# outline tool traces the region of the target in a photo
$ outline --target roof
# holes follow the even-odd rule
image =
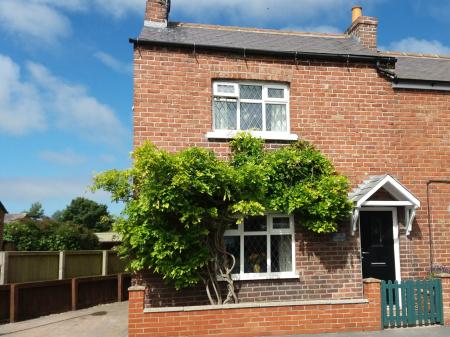
[[[395,197],[400,200],[405,200],[409,202],[409,204],[420,208],[420,201],[403,185],[399,181],[388,174],[373,176],[364,181],[354,189],[348,195],[349,199],[355,203],[356,207],[364,206],[366,201],[376,192],[380,189],[383,188]]]
[[[398,56],[394,72],[395,72],[397,78],[401,80],[409,80],[446,82],[450,82],[450,58],[426,57]]]
[[[310,34],[268,30],[222,27],[224,26],[213,26],[189,25],[176,23],[172,23],[166,28],[161,28],[144,26],[138,40],[131,40],[134,42],[144,42],[156,44],[193,46],[207,48],[239,49],[243,51],[256,51],[270,53],[288,53],[323,54],[349,56],[362,56],[374,58],[383,57],[387,57],[376,52],[364,47],[354,39],[344,34],[337,35],[325,34]]]
[[[262,29],[194,24],[178,23],[173,22],[168,24],[168,28],[145,26],[137,40],[130,39],[134,43],[142,43],[154,45],[184,47],[190,47],[194,49],[221,50],[240,52],[244,55],[254,53],[272,55],[291,55],[300,59],[303,55],[318,58],[336,58],[358,60],[373,60],[388,65],[386,72],[393,72],[394,80],[403,81],[450,82],[450,56],[444,56],[400,53],[396,52],[379,52],[366,48],[354,38],[346,34],[321,34]],[[390,69],[395,62],[395,69]]]
[[[17,214],[5,214],[4,223],[9,223],[24,219],[27,217],[27,213],[19,213]]]
[[[121,236],[119,233],[113,232],[102,232],[98,233],[94,233],[97,237],[100,243],[101,242],[121,242],[122,240]]]
[[[2,203],[1,201],[0,204],[0,210],[4,211],[2,212],[4,213],[8,213],[5,207]]]

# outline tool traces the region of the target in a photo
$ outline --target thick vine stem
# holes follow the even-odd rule
[[[211,261],[205,269],[206,275],[202,278],[204,283],[207,295],[211,305],[217,305],[233,303],[238,303],[238,299],[231,274],[236,263],[236,259],[231,253],[227,252],[224,246],[223,236],[224,230],[219,230],[209,236],[207,244],[212,257]],[[219,282],[219,280],[226,282],[226,297],[224,301],[222,297],[222,288]]]

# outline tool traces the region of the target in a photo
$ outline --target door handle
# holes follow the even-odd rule
[[[371,253],[369,252],[363,252],[360,254],[364,255],[368,255]]]

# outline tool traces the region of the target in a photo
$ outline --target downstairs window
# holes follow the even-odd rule
[[[257,279],[280,278],[288,278],[295,277],[295,259],[294,222],[292,216],[282,215],[268,215],[264,216],[252,217],[245,220],[243,224],[236,225],[235,227],[226,231],[224,236],[227,251],[234,255],[236,259],[236,264],[232,273],[234,279]]]

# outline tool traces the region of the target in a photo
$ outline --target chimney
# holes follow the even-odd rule
[[[167,22],[170,10],[170,0],[147,0],[146,4],[146,8],[144,25],[148,27],[163,28],[167,28]]]
[[[363,16],[362,13],[362,6],[356,6],[352,8],[352,22],[351,26],[347,29],[346,34],[351,36],[355,38],[365,47],[377,51],[377,37],[378,19],[373,17]]]

